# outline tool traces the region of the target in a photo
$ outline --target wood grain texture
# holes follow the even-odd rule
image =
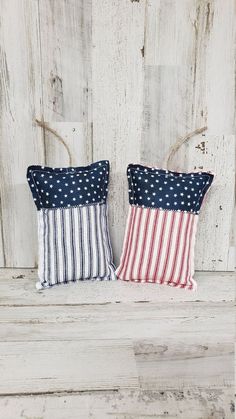
[[[234,419],[233,363],[234,357],[234,329],[233,308],[234,288],[233,274],[200,273],[198,280],[204,284],[200,294],[175,290],[175,296],[168,293],[169,287],[155,287],[158,292],[153,292],[153,288],[142,286],[143,302],[140,301],[139,284],[125,284],[119,281],[101,283],[102,291],[98,293],[97,283],[86,282],[74,284],[73,289],[69,286],[60,286],[37,293],[33,288],[34,270],[9,270],[0,270],[0,294],[2,298],[0,308],[0,411],[4,419],[24,418],[97,419],[115,418],[127,419],[172,418],[183,419]]]
[[[91,2],[65,1],[7,1],[0,2],[2,19],[1,30],[1,84],[2,88],[0,129],[1,133],[1,165],[0,260],[0,266],[37,266],[37,234],[35,209],[26,182],[25,175],[27,166],[31,164],[46,164],[54,166],[68,165],[68,155],[53,135],[38,127],[34,122],[35,118],[44,119],[51,128],[58,130],[68,144],[74,165],[86,164],[92,160],[91,129],[91,90],[90,83],[91,75],[90,66]],[[10,35],[9,27],[15,27]]]
[[[158,336],[152,341],[146,341],[145,336],[139,341],[133,341],[124,337],[114,340],[108,337],[104,340],[93,338],[93,332],[88,328],[91,334],[89,340],[68,341],[66,335],[61,333],[60,340],[37,340],[36,342],[28,340],[12,342],[0,342],[1,374],[0,395],[13,394],[34,394],[67,391],[88,391],[125,388],[139,388],[139,383],[144,390],[157,390],[182,389],[186,387],[208,387],[233,386],[234,380],[234,344],[223,341],[211,344],[204,340],[204,344],[196,344],[183,342],[171,344],[167,341],[160,340]]]
[[[213,389],[185,389],[181,391],[175,390],[160,391],[148,390],[121,390],[117,392],[111,391],[88,394],[82,393],[71,395],[64,394],[53,395],[10,397],[0,397],[0,408],[4,415],[4,419],[12,419],[12,417],[21,419],[30,418],[50,419],[54,417],[58,419],[101,419],[158,419],[162,418],[169,419],[223,419],[234,419],[233,391],[229,388],[215,388]]]
[[[29,342],[10,344],[2,342],[0,344],[2,386],[0,383],[0,394],[7,394],[28,393],[32,394],[62,391],[75,391],[109,389],[117,389],[122,386],[136,388],[138,387],[138,378],[136,374],[136,366],[131,344],[123,340],[119,342],[96,340],[77,342],[66,342],[61,339],[60,341],[50,342]]]
[[[87,142],[87,134],[86,125],[82,122],[56,122],[52,121],[47,123],[47,125],[62,137],[68,149],[60,142],[54,134],[43,129],[46,146],[46,164],[50,167],[65,167],[70,166],[71,161],[72,166],[87,165],[91,160],[91,155],[90,142]]]
[[[0,184],[1,204],[0,219],[2,223],[1,236],[1,259],[4,266],[26,267],[31,265],[35,266],[37,259],[37,239],[36,216],[32,216],[34,207],[26,180],[26,167],[36,161],[43,164],[44,160],[44,150],[41,133],[32,121],[36,113],[40,115],[42,110],[41,103],[41,89],[40,52],[38,8],[37,2],[18,0],[7,1],[3,0],[0,4],[1,11],[0,36],[0,81],[1,87],[0,110],[0,174],[1,180]]]
[[[143,82],[143,59],[142,50],[144,43],[145,1],[133,2],[125,0],[94,0],[93,4],[92,13],[93,30],[92,35],[93,49],[92,56],[93,100],[93,155],[94,159],[108,158],[111,162],[112,170],[110,183],[109,202],[110,229],[115,258],[115,262],[118,263],[121,251],[128,206],[128,191],[126,173],[127,163],[140,160],[140,149],[142,124]]]
[[[235,179],[235,76],[235,0],[227,0],[222,9],[222,0],[100,0],[18,0],[0,0],[1,22],[0,79],[1,83],[0,148],[1,155],[0,224],[0,267],[37,267],[37,247],[35,210],[25,180],[26,166],[34,163],[62,166],[68,166],[68,155],[54,135],[34,125],[35,118],[42,119],[66,139],[74,165],[84,164],[102,158],[111,160],[111,174],[109,200],[109,217],[115,262],[119,261],[128,207],[126,169],[128,162],[141,162],[160,167],[169,148],[178,138],[195,129],[206,125],[208,129],[204,135],[193,138],[176,153],[171,163],[172,168],[180,170],[214,170],[216,179],[203,207],[198,231],[196,253],[196,266],[198,270],[231,271],[235,265],[235,241],[233,216]]]
[[[213,388],[223,386],[234,386],[234,346],[233,342],[218,342],[212,345],[204,341],[204,344],[196,345],[191,344],[189,345],[185,342],[170,344],[163,344],[156,339],[156,341],[143,341],[135,344],[135,358],[142,388],[147,390],[176,389],[174,388],[182,389],[195,386]]]
[[[81,0],[59,1],[39,1],[40,31],[40,36],[42,48],[41,52],[42,80],[43,117],[49,126],[57,131],[64,139],[70,150],[72,165],[85,165],[92,161],[92,150],[91,137],[92,133],[91,122],[91,19],[91,0],[85,2]],[[69,166],[68,157],[66,152],[51,133],[45,131],[46,163],[53,166]]]
[[[188,153],[190,161],[194,161],[196,169],[203,164],[205,168],[207,161],[215,174],[215,179],[209,192],[204,201],[202,214],[200,213],[196,240],[195,259],[195,264],[197,269],[202,270],[208,269],[213,271],[218,270],[233,271],[235,266],[235,248],[233,247],[231,231],[234,225],[233,217],[234,215],[234,207],[235,157],[232,152],[235,144],[235,136],[231,135],[213,135],[206,134],[201,141],[195,137],[192,142],[192,146]],[[205,146],[205,153],[203,157],[198,145],[202,142]]]
[[[197,240],[196,259],[196,270],[234,270],[234,259],[231,236],[234,201],[235,168],[234,103],[234,67],[235,9],[233,0],[227,3],[227,9],[222,14],[222,1],[205,1],[185,0],[180,3],[176,0],[162,1],[149,0],[147,4],[145,48],[144,115],[142,142],[142,158],[145,163],[161,166],[164,157],[175,140],[189,132],[204,126],[208,127],[207,134],[192,139],[178,151],[172,161],[171,167],[176,170],[213,170],[216,174],[216,181],[206,203],[203,207]],[[221,250],[217,249],[215,243],[221,243]],[[226,118],[224,109],[228,109]]]
[[[35,341],[57,341],[62,339],[62,325],[66,326],[63,332],[63,340],[70,341],[82,341],[88,339],[114,339],[121,340],[125,338],[134,340],[143,339],[147,340],[156,339],[160,345],[172,345],[183,338],[186,345],[195,345],[196,349],[204,342],[210,345],[216,341],[229,342],[233,341],[234,330],[233,303],[198,303],[194,305],[192,302],[174,303],[170,306],[167,302],[163,308],[163,303],[155,302],[145,304],[136,302],[123,304],[120,303],[66,306],[35,306],[32,313],[32,307],[0,307],[0,342]]]
[[[157,302],[161,303],[172,302],[222,302],[226,301],[230,302],[234,301],[235,287],[235,273],[218,273],[202,272],[196,273],[196,279],[199,284],[197,292],[190,292],[187,290],[177,289],[161,285],[155,284],[126,283],[122,281],[96,282],[86,281],[57,286],[47,290],[36,291],[35,285],[37,278],[37,273],[35,270],[23,269],[14,270],[12,269],[0,269],[0,306],[15,306],[64,305],[106,304],[110,302],[119,303],[120,301],[127,302]]]
[[[43,84],[42,88],[43,92],[44,117],[45,121],[88,122],[90,117],[89,113],[91,104],[91,87],[90,83],[91,79],[91,0],[84,1],[82,0],[49,0],[39,2],[40,28],[40,34],[42,49],[41,56],[41,60],[43,79]]]

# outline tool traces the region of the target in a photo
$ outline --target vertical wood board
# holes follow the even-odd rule
[[[170,147],[177,139],[198,128],[207,126],[206,134],[190,139],[188,143],[182,146],[170,163],[169,169],[185,171],[198,170],[210,170],[216,173],[215,181],[201,211],[195,256],[196,270],[234,270],[234,251],[232,241],[235,177],[234,94],[234,74],[235,62],[234,58],[235,22],[234,2],[230,0],[222,13],[222,1],[211,1],[185,0],[181,2],[175,0],[163,1],[149,0],[147,8],[145,51],[144,107],[141,156],[145,163],[161,167],[163,161]]]
[[[124,0],[94,0],[92,11],[92,40],[93,48],[92,57],[93,99],[93,159],[108,158],[112,167],[110,183],[109,202],[110,228],[115,260],[118,264],[122,245],[128,205],[128,192],[126,174],[127,163],[139,160],[142,122],[143,84],[143,54],[142,50],[144,43],[145,1],[135,2]]]
[[[73,165],[86,164],[92,160],[92,150],[91,137],[92,133],[91,122],[91,1],[74,0],[66,1],[47,0],[39,2],[40,8],[40,33],[42,48],[41,58],[42,72],[43,117],[49,127],[55,130],[63,137],[69,149]],[[53,134],[45,130],[44,134],[46,147],[46,164],[54,166],[69,166],[68,154]]]
[[[1,259],[4,266],[24,267],[37,265],[36,241],[36,230],[35,216],[32,216],[34,206],[26,180],[26,169],[28,165],[37,162],[44,163],[44,150],[41,133],[33,122],[35,115],[41,115],[42,110],[41,97],[41,77],[38,2],[29,0],[1,0],[0,5],[0,78],[1,88],[0,111],[0,172],[1,180],[0,184],[3,252]]]

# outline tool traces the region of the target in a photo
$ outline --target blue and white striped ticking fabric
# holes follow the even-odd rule
[[[27,170],[27,178],[38,213],[39,259],[39,281],[35,286],[39,289],[49,287],[53,285],[73,281],[90,279],[105,280],[116,279],[112,253],[107,223],[107,208],[106,203],[108,191],[109,171],[109,161],[102,160],[83,167],[54,168],[39,166],[30,166]]]
[[[79,207],[50,209],[43,209],[38,212],[39,240],[39,276],[40,282],[36,284],[38,289],[49,287],[56,284],[79,280],[90,279],[110,280],[117,279],[114,272],[115,268],[112,261],[112,252],[108,230],[107,221],[107,208],[106,204],[96,204]]]

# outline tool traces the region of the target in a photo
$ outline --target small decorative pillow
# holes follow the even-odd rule
[[[38,166],[30,166],[27,171],[27,178],[38,212],[39,265],[38,271],[40,282],[36,285],[38,289],[47,287],[57,284],[86,279],[101,279],[105,280],[116,279],[113,262],[107,222],[107,209],[106,202],[108,189],[109,161],[100,161],[85,167],[53,168]]]
[[[213,175],[207,172],[193,173],[181,173],[147,167],[136,164],[129,164],[127,171],[129,190],[129,211],[120,263],[116,273],[119,278],[127,281],[148,282],[154,282],[184,288],[193,289],[197,287],[193,278],[194,268],[194,244],[199,211],[205,195],[213,180]]]

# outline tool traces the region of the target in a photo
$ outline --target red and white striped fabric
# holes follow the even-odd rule
[[[198,215],[193,213],[163,210],[158,208],[144,208],[137,206],[130,205],[124,240],[123,249],[119,266],[116,271],[118,278],[128,281],[157,283],[170,285],[176,287],[191,289],[196,289],[196,283],[193,278],[194,268],[194,247]]]
[[[198,215],[204,198],[212,183],[214,176],[211,172],[198,172],[186,173],[176,172],[135,164],[129,164],[127,170],[127,176],[129,188],[129,211],[120,265],[116,271],[118,278],[128,281],[147,282],[166,284],[177,287],[191,289],[196,289],[196,283],[193,278],[194,270],[194,248]]]

